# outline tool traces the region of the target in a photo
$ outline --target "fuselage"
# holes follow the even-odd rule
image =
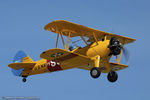
[[[101,62],[104,61],[106,61],[110,59],[110,57],[108,56],[110,52],[109,47],[108,49],[109,41],[111,40],[106,40],[102,41],[98,41],[97,43],[95,42],[90,45],[83,48],[80,48],[74,51],[71,52],[76,53],[89,57],[90,58],[94,57],[98,55],[101,57]],[[36,65],[31,69],[33,70],[23,70],[25,71],[21,74],[24,76],[27,76],[32,75],[45,73],[59,71],[69,69],[71,68],[66,68],[65,66],[61,66],[61,64],[57,62],[52,61],[44,59],[40,59],[42,60],[36,61]],[[78,67],[77,65],[76,67]]]
[[[90,57],[94,57],[98,55],[102,58],[106,58],[109,54],[110,53],[110,49],[108,48],[109,42],[111,40],[106,40],[102,41],[98,41],[97,43],[95,42],[90,45],[80,49],[74,52],[77,53],[78,53],[86,56],[92,58]]]

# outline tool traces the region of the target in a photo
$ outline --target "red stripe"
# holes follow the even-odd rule
[[[47,60],[47,67],[50,72],[62,70],[62,69],[59,64],[59,63],[53,61]]]

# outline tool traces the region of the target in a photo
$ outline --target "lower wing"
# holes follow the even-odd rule
[[[124,69],[128,67],[128,65],[121,64],[109,62],[109,65],[113,71],[118,71]],[[89,66],[83,66],[77,67],[80,69],[91,70],[93,67],[93,65]],[[100,68],[103,73],[107,73],[106,67],[105,67],[103,63],[102,66]]]
[[[53,48],[55,49],[50,49],[44,52],[40,55],[40,57],[45,59],[50,60],[57,62],[61,63],[60,64],[63,68],[64,69],[72,68],[77,67],[83,65],[85,65],[93,61],[92,59],[91,61],[91,59],[87,57],[76,53],[72,53],[72,52],[57,48]]]

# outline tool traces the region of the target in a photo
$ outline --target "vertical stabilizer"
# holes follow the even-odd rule
[[[27,63],[32,62],[34,62],[25,52],[20,50],[21,51],[18,51],[14,57],[13,62],[13,63],[22,62],[27,62],[25,63],[29,62]],[[23,68],[18,70],[12,69],[12,73],[16,76],[21,76],[24,69],[25,68]]]

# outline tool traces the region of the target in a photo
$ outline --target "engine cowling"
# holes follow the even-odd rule
[[[122,47],[122,43],[115,37],[112,37],[109,44],[108,48],[110,49],[110,55],[114,55],[115,56],[120,54],[121,52]]]

